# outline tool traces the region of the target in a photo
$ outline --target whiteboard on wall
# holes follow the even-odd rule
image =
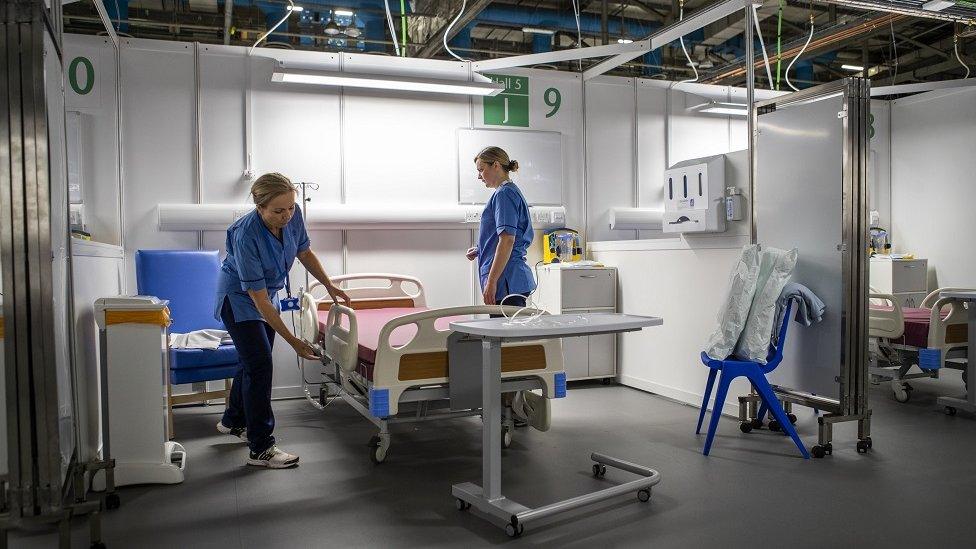
[[[562,136],[560,132],[526,130],[460,129],[458,133],[458,170],[459,204],[485,204],[492,193],[478,178],[473,159],[486,146],[498,146],[505,150],[511,158],[519,162],[519,171],[513,174],[512,179],[520,188],[530,205],[562,205]]]

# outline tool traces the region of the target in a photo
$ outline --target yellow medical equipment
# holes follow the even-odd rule
[[[556,263],[566,263],[583,260],[583,250],[581,237],[577,231],[565,228],[561,228],[544,233],[543,248],[543,260],[545,264]]]

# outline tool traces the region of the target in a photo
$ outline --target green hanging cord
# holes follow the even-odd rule
[[[407,57],[407,42],[408,38],[407,25],[406,13],[405,0],[400,0],[401,20],[401,56]]]
[[[784,1],[780,0],[779,3],[778,15],[777,34],[776,66],[776,78],[775,89],[780,91],[781,71],[781,63],[782,59],[781,54],[783,10]]]

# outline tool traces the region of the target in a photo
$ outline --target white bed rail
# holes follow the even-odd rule
[[[929,348],[943,348],[943,358],[949,350],[955,348],[966,348],[969,342],[946,342],[948,329],[952,326],[959,325],[966,325],[968,320],[964,302],[950,298],[940,298],[941,292],[952,291],[975,291],[970,288],[958,288],[948,287],[937,289],[926,296],[920,307],[931,309],[930,324],[928,343]],[[949,307],[949,314],[943,319],[941,315],[942,309]]]
[[[869,298],[872,304],[882,305],[886,307],[890,306],[891,310],[873,307],[869,308],[869,337],[883,338],[892,340],[902,337],[904,330],[904,319],[902,307],[892,294],[870,293]]]
[[[347,373],[355,370],[358,362],[358,329],[356,317],[354,310],[344,305],[336,304],[330,307],[325,325],[322,344],[328,357]],[[343,327],[343,317],[347,322],[347,327]]]
[[[332,282],[345,291],[353,302],[385,301],[390,300],[411,300],[414,307],[426,307],[426,298],[424,288],[420,280],[412,276],[386,273],[356,273],[331,277]],[[325,287],[320,283],[316,282],[309,287],[309,292],[315,294],[314,290]],[[327,296],[323,295],[315,297],[322,299]],[[365,282],[365,284],[353,284],[357,282]]]

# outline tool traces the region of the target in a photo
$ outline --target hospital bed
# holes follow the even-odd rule
[[[331,280],[350,296],[350,306],[334,304],[328,296],[314,297],[325,288],[316,283],[304,297],[303,316],[314,306],[318,319],[318,340],[323,352],[324,384],[319,396],[322,405],[339,396],[380,429],[370,441],[370,458],[375,463],[385,461],[390,444],[389,426],[393,424],[480,415],[480,409],[454,410],[450,406],[449,365],[447,349],[451,321],[470,320],[478,315],[497,314],[503,310],[498,306],[463,306],[431,309],[427,307],[424,288],[418,279],[404,275],[367,273],[336,276]],[[541,390],[543,398],[529,398],[537,407],[529,423],[541,431],[549,427],[549,399],[565,396],[565,377],[560,340],[554,339],[506,344],[502,347],[502,393]],[[514,429],[510,399],[504,410],[503,447],[510,446]],[[506,314],[513,315],[518,307],[505,307]],[[470,368],[480,368],[480,364],[472,363]]]
[[[942,367],[962,370],[965,380],[967,343],[967,312],[962,301],[939,297],[941,292],[956,288],[941,288],[927,295],[919,308],[903,308],[891,294],[870,293],[869,323],[870,351],[870,373],[875,380],[890,381],[895,399],[900,402],[906,402],[910,399],[912,388],[905,380],[920,378],[938,378]]]

